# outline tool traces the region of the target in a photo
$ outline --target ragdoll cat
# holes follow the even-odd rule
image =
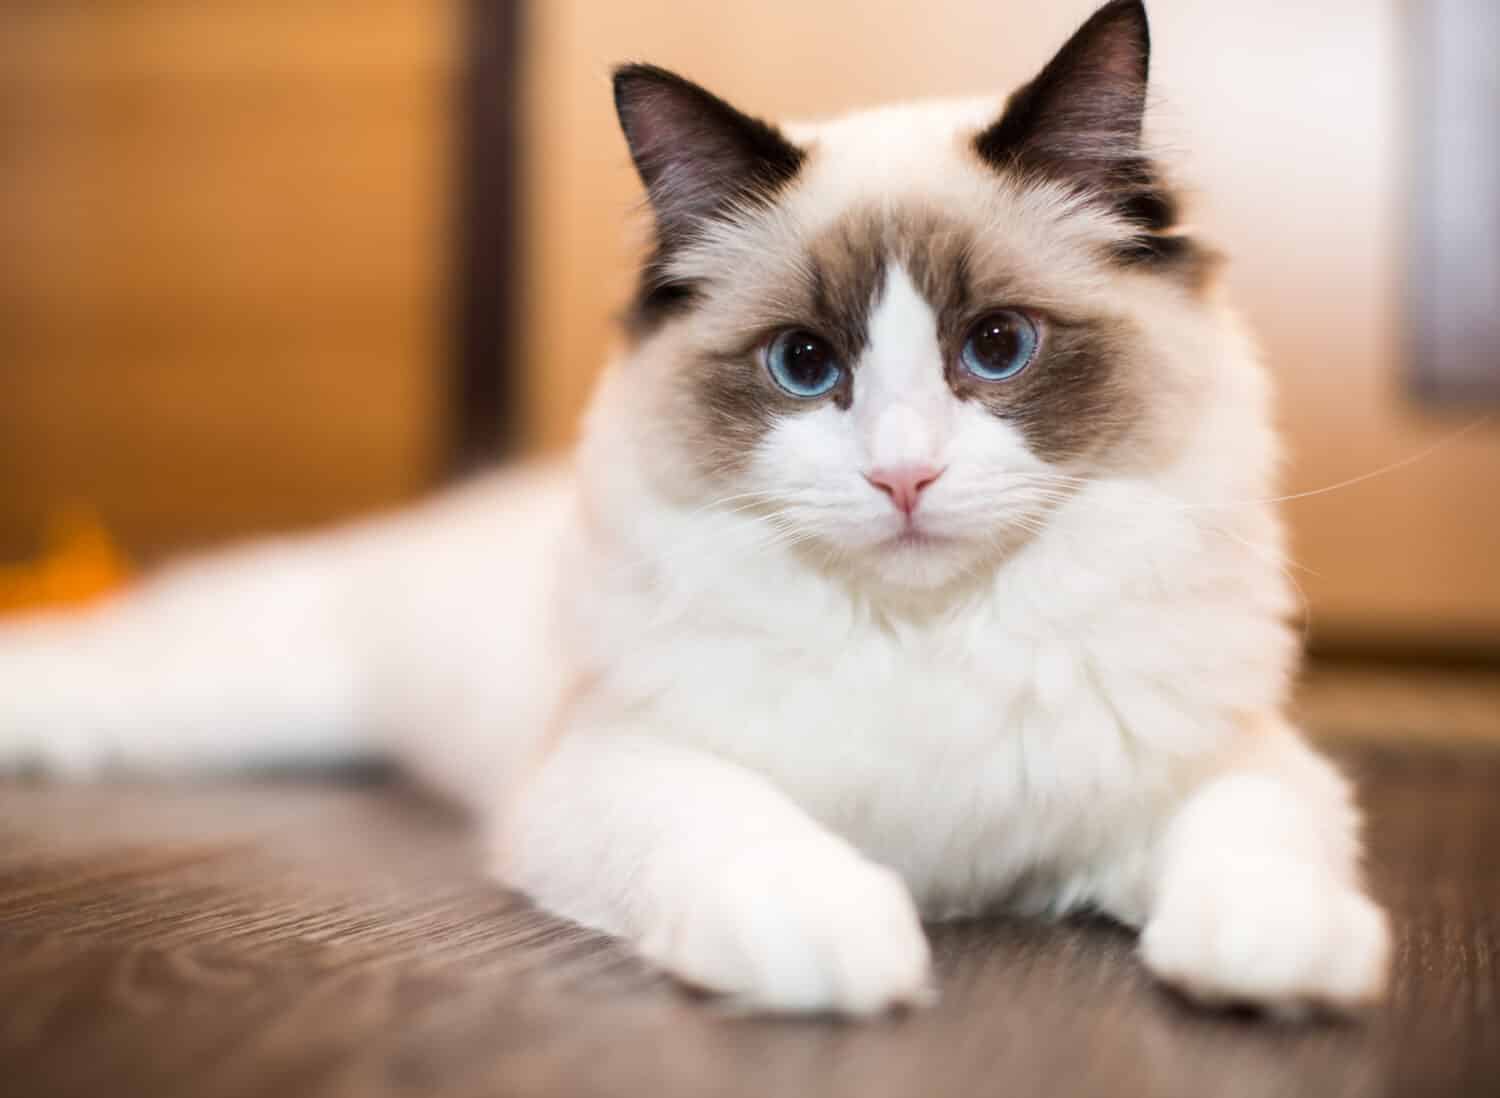
[[[621,356],[603,378],[572,466],[503,473],[401,517],[181,565],[100,610],[10,623],[0,633],[0,751],[8,762],[71,775],[112,767],[159,773],[385,749],[472,807],[490,839],[494,873],[550,911],[621,937],[679,979],[763,1010],[873,1013],[929,995],[929,952],[920,923],[1004,909],[1054,916],[1087,908],[1141,930],[1141,958],[1159,978],[1206,1003],[1249,1002],[1277,1011],[1353,1007],[1380,995],[1388,962],[1387,922],[1361,889],[1357,816],[1347,786],[1281,716],[1295,653],[1270,490],[1276,451],[1262,366],[1216,286],[1214,252],[1179,226],[1176,205],[1141,140],[1149,55],[1146,14],[1139,0],[1109,2],[1010,101],[903,105],[785,131],[751,118],[686,80],[647,65],[623,66],[613,82],[621,123],[653,211],[655,234]]]

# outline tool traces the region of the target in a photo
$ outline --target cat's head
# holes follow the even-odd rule
[[[1177,205],[1141,142],[1149,57],[1149,29],[1141,0],[1115,0],[1096,13],[1037,76],[1005,102],[901,106],[784,130],[750,117],[685,79],[646,65],[623,66],[614,82],[619,117],[654,214],[655,238],[630,319],[633,349],[616,382],[637,392],[635,423],[693,506],[721,506],[753,514],[810,552],[887,585],[928,590],[985,569],[1044,527],[1059,503],[1098,478],[1150,476],[1173,463],[1199,418],[1222,314],[1209,300],[1213,255],[1179,226]]]

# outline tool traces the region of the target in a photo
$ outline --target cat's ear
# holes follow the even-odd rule
[[[716,218],[789,182],[798,172],[806,155],[770,124],[744,114],[693,82],[654,66],[628,63],[614,72],[614,96],[620,123],[638,173],[646,187],[662,244],[669,247],[685,238],[705,221]]]
[[[1002,117],[977,137],[974,146],[983,159],[998,169],[1020,169],[1071,183],[1091,192],[1107,194],[1115,187],[1135,185],[1143,165],[1142,132],[1147,99],[1150,47],[1149,22],[1143,0],[1112,0],[1096,12],[1062,48],[1033,81],[1013,94]]]

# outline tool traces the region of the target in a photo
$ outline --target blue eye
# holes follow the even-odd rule
[[[1007,380],[1021,373],[1035,359],[1040,343],[1040,332],[1036,322],[1023,313],[1013,310],[1004,310],[986,315],[971,329],[960,354],[964,370],[980,380],[994,382]]]
[[[820,337],[808,331],[795,329],[783,332],[774,338],[765,352],[767,370],[777,385],[793,397],[811,399],[826,395],[836,388],[843,376],[844,370],[831,346]]]

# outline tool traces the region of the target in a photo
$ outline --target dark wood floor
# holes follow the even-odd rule
[[[610,943],[543,918],[485,881],[461,822],[398,785],[301,781],[192,788],[0,786],[0,1093],[17,1096],[424,1095],[1050,1095],[1318,1096],[1500,1094],[1500,754],[1483,749],[1365,748],[1343,757],[1361,777],[1372,822],[1372,879],[1397,920],[1396,984],[1390,1005],[1362,1022],[1293,1027],[1200,1014],[1151,984],[1134,962],[1130,937],[1108,926],[988,922],[935,931],[943,999],[930,1011],[871,1025],[737,1019],[651,975]]]

